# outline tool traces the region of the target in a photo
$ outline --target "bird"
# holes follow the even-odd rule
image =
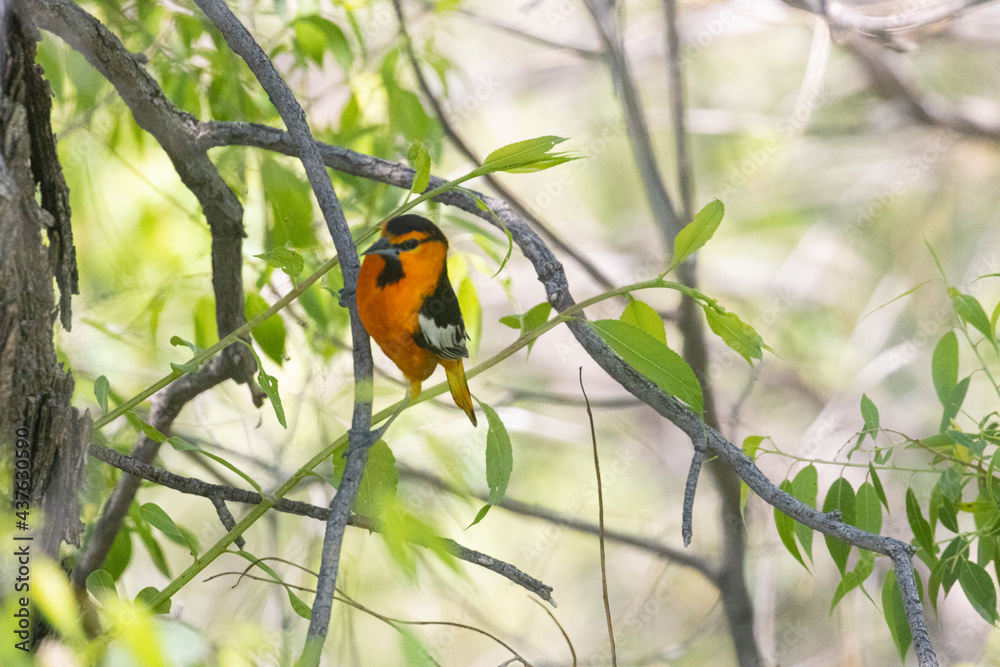
[[[356,296],[360,319],[367,332],[410,382],[407,402],[420,394],[422,382],[431,376],[438,364],[444,367],[454,402],[466,413],[473,425],[478,425],[462,359],[469,357],[466,341],[468,336],[457,297],[450,283],[447,271],[448,240],[438,226],[420,215],[405,214],[391,219],[386,223],[378,240],[362,253],[364,258],[358,277]]]

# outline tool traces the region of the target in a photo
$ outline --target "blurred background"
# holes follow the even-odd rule
[[[738,446],[749,435],[765,436],[757,462],[776,484],[815,460],[821,497],[840,475],[858,486],[867,475],[868,451],[845,457],[863,423],[858,406],[863,392],[879,406],[882,426],[914,438],[937,433],[940,410],[929,370],[934,344],[956,321],[930,246],[951,284],[979,299],[989,313],[1000,298],[999,281],[974,279],[999,270],[1000,7],[988,4],[909,30],[944,4],[930,2],[830,5],[855,17],[911,16],[897,30],[859,32],[774,0],[684,1],[677,5],[695,211],[717,197],[726,205],[725,220],[698,258],[699,288],[755,327],[774,351],[753,367],[712,337],[709,375],[723,432]],[[445,125],[479,158],[509,142],[552,133],[570,139],[559,147],[587,157],[540,173],[498,176],[523,205],[616,287],[656,276],[669,265],[670,249],[650,211],[600,34],[585,2],[574,0],[402,2],[413,50],[441,118],[415,76],[392,2],[240,1],[231,3],[300,96],[317,139],[400,162],[417,140],[430,147],[434,175],[456,178],[475,166],[446,133]],[[198,205],[154,140],[139,129],[114,89],[75,52],[47,33],[39,54],[55,94],[54,128],[71,193],[81,284],[72,333],[59,333],[58,345],[77,381],[76,404],[96,408],[92,381],[104,374],[118,396],[132,396],[188,356],[168,343],[174,334],[206,346],[215,341],[209,235]],[[496,409],[511,435],[515,462],[507,498],[596,525],[598,509],[590,434],[578,381],[579,368],[594,408],[607,527],[681,551],[681,500],[692,447],[684,435],[607,378],[562,326],[471,382],[473,393]],[[596,537],[499,507],[469,530],[485,489],[485,428],[474,429],[448,400],[408,409],[385,437],[400,467],[399,502],[442,534],[512,564],[554,587],[555,614],[584,665],[610,665]],[[174,432],[230,460],[272,489],[348,426],[353,392],[346,313],[335,304],[336,274],[274,319],[257,339],[265,366],[278,378],[289,426],[282,430],[269,406],[255,410],[244,387],[228,383],[193,401],[176,420]],[[818,535],[804,568],[781,546],[770,507],[751,496],[746,504],[746,572],[758,649],[768,665],[882,665],[899,660],[881,610],[881,582],[889,563],[879,556],[872,579],[830,609],[839,574]],[[451,566],[423,550],[395,556],[378,535],[350,528],[343,552],[340,587],[356,601],[383,615],[412,621],[453,621],[487,629],[535,665],[570,665],[570,651],[558,627],[525,591],[493,573],[460,562]],[[724,665],[738,662],[717,587],[697,571],[659,553],[608,540],[607,576],[619,665]],[[249,72],[190,2],[81,2],[147,63],[171,101],[201,119],[281,122]],[[245,206],[244,287],[251,316],[292,288],[289,278],[254,256],[276,247],[291,246],[312,270],[335,252],[297,160],[253,149],[225,146],[210,154]],[[172,616],[194,630],[184,642],[210,664],[289,664],[300,650],[307,623],[293,612],[282,587],[232,576],[190,584],[174,600]],[[507,247],[502,233],[453,208],[434,206],[419,209],[440,223],[451,241],[450,271],[472,332],[473,366],[516,340],[518,332],[498,322],[546,300],[530,264],[518,254],[493,278]],[[484,636],[457,627],[411,626],[403,633],[347,605],[336,604],[327,648],[329,665],[411,664],[416,642],[442,665],[506,665],[512,653]],[[659,167],[671,195],[678,193],[663,3],[627,0],[617,8],[618,25]],[[955,587],[927,616],[941,664],[998,664],[1000,637]],[[324,526],[313,520],[271,514],[247,532],[248,550],[318,569]],[[900,448],[880,472],[891,507],[881,532],[911,540],[903,499],[907,486],[926,499],[935,481],[929,454]],[[162,563],[135,530],[119,588],[132,597],[147,585],[161,586],[190,563],[187,550],[161,538]],[[400,189],[332,173],[351,225],[376,223],[404,197]],[[157,503],[207,547],[224,533],[207,501],[148,485],[138,500]],[[718,494],[707,473],[696,498],[691,557],[713,568],[719,562],[723,535]],[[228,471],[165,448],[159,463],[180,474],[243,485]],[[376,410],[398,400],[404,392],[396,368],[376,350]],[[556,249],[578,302],[608,289],[578,262]],[[91,460],[86,521],[94,519],[118,474]],[[979,417],[997,409],[996,396],[974,378],[965,410]],[[333,490],[318,478],[294,491],[295,498],[326,506]],[[670,317],[678,306],[676,292],[634,294]],[[123,421],[106,431],[116,446],[130,450],[137,430]],[[626,302],[611,298],[586,311],[589,318],[617,318]],[[313,576],[275,562],[286,582],[312,588]],[[224,555],[205,575],[243,570],[245,561]],[[680,334],[668,319],[667,342],[679,351]],[[902,441],[883,434],[879,447]],[[964,348],[963,374],[973,366]]]

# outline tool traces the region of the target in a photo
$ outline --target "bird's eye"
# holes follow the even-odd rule
[[[409,239],[402,244],[403,250],[412,250],[416,248],[420,243],[415,239]]]

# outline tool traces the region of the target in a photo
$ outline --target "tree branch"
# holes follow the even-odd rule
[[[143,479],[185,494],[208,498],[215,504],[227,501],[256,505],[262,502],[261,496],[256,492],[226,485],[212,484],[199,479],[181,476],[155,465],[149,464],[101,445],[92,444],[88,452],[96,458],[127,473],[131,477]],[[510,564],[467,547],[447,538],[435,538],[426,540],[417,540],[412,543],[428,548],[442,548],[458,558],[497,573],[547,601],[552,602],[551,593],[553,589]],[[274,509],[281,512],[328,522],[330,509],[306,503],[282,498],[275,503]],[[377,520],[352,513],[348,520],[348,525],[376,532],[383,532]]]
[[[221,32],[229,45],[247,64],[268,95],[287,127],[325,220],[339,256],[346,292],[350,296],[345,300],[350,316],[353,345],[355,395],[346,466],[339,489],[331,502],[314,605],[302,659],[303,665],[318,664],[328,629],[338,570],[344,530],[360,485],[373,437],[371,430],[373,366],[369,338],[360,320],[356,300],[352,297],[356,287],[360,263],[347,222],[308,125],[304,111],[270,60],[249,32],[221,0],[194,0]]]
[[[969,9],[991,2],[993,0],[948,0],[931,3],[924,7],[918,6],[914,9],[903,3],[898,3],[901,11],[883,14],[867,14],[858,9],[859,5],[823,0],[784,0],[788,5],[824,18],[833,26],[875,35],[901,31],[908,31],[954,17]]]
[[[911,575],[913,547],[894,538],[872,534],[844,523],[839,517],[824,514],[802,503],[770,482],[751,459],[713,427],[705,424],[696,414],[636,371],[611,350],[582,317],[576,316],[566,325],[586,351],[607,373],[627,390],[681,429],[694,441],[704,430],[707,451],[729,465],[742,480],[764,501],[814,530],[836,537],[854,546],[885,555],[893,559],[904,598],[917,588]],[[574,305],[561,264],[528,224],[502,200],[475,192],[456,190],[439,195],[435,200],[456,207],[495,225],[491,215],[477,206],[477,196],[501,219],[525,257],[531,262],[551,304],[559,313]],[[354,175],[404,188],[410,188],[414,173],[408,166],[321,143],[319,147],[327,166]],[[236,144],[257,146],[285,153],[294,150],[280,130],[252,124],[211,122],[202,124],[202,138],[206,145]],[[937,664],[933,648],[930,644],[922,608],[918,603],[906,606],[908,620],[921,667]],[[446,181],[432,176],[428,190],[441,185]],[[740,527],[726,525],[723,530],[728,534]]]

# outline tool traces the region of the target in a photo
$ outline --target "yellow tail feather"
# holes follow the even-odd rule
[[[452,397],[457,406],[461,408],[468,416],[473,425],[477,427],[477,421],[471,396],[464,371],[463,363],[461,359],[456,360],[442,360],[441,363],[445,369]]]

